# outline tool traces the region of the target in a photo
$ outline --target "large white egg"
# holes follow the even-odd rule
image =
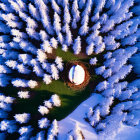
[[[75,66],[72,66],[69,72],[69,80],[76,85],[79,85],[83,83],[85,79],[85,71],[82,66],[78,65],[73,65]]]

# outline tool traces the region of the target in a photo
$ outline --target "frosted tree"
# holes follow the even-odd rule
[[[3,65],[0,65],[0,73],[10,73],[11,72],[9,68]]]
[[[96,37],[99,35],[99,31],[97,30],[93,31],[86,39],[86,42],[89,44],[91,44],[91,41],[92,43],[95,38]]]
[[[105,78],[107,78],[111,76],[112,74],[112,69],[108,69],[104,71],[103,76]]]
[[[8,120],[4,120],[0,122],[0,130],[3,131],[7,130],[9,126],[9,121]]]
[[[25,126],[21,127],[18,131],[20,135],[24,135],[24,136],[28,135],[32,132],[33,128],[29,125],[30,126]]]
[[[17,93],[19,98],[28,99],[30,97],[29,92],[30,91],[20,91]]]
[[[20,31],[16,29],[12,29],[11,32],[12,35],[18,38],[26,38],[27,37],[26,33],[20,32]]]
[[[14,102],[15,98],[8,96],[6,97],[5,98],[3,101],[8,104],[10,104]]]
[[[27,86],[27,81],[23,79],[20,79],[16,78],[18,79],[13,79],[11,83],[14,85],[12,86],[19,87],[27,87],[28,85]]]
[[[27,84],[28,84],[28,87],[33,88],[34,88],[39,84],[37,82],[33,80],[29,80]]]
[[[60,79],[59,78],[59,75],[57,67],[56,68],[55,64],[52,64],[51,66],[51,70],[52,78],[56,80]]]
[[[39,128],[43,129],[48,127],[49,123],[49,120],[47,118],[43,118],[38,121]]]
[[[97,75],[102,75],[105,70],[105,66],[102,66],[97,68],[96,67],[95,71]]]
[[[75,124],[74,133],[74,138],[80,140],[84,139],[83,138],[82,133],[82,131],[78,125],[78,123]]]
[[[18,64],[16,68],[17,68],[18,72],[24,74],[29,74],[31,72],[27,67],[22,64]]]
[[[58,36],[57,38],[61,45],[62,45],[64,41],[64,36],[63,38],[62,32],[61,34],[59,31]]]
[[[17,63],[16,61],[12,60],[8,60],[5,62],[6,66],[7,66],[13,69],[16,69]]]
[[[40,30],[39,35],[40,35],[40,39],[43,41],[49,39],[49,35],[43,30]]]
[[[43,80],[45,83],[46,84],[50,84],[52,81],[52,79],[50,75],[46,74],[44,74],[43,79]]]
[[[105,59],[108,59],[112,57],[112,53],[111,52],[107,52],[104,56]]]
[[[48,131],[48,135],[47,139],[49,140],[54,139],[54,136],[55,138],[58,134],[58,125],[57,120],[54,120],[52,123],[52,124],[49,130]]]
[[[89,63],[92,65],[96,65],[97,61],[98,61],[96,57],[92,58],[91,58]]]
[[[79,34],[82,35],[86,35],[87,34],[89,30],[88,23],[87,22],[89,21],[84,21],[84,22],[79,31]],[[86,18],[85,20],[87,20]]]
[[[63,65],[62,61],[63,61],[61,57],[57,56],[55,59],[55,63],[57,64],[57,68],[61,71],[63,70]]]
[[[100,91],[101,91],[107,88],[108,84],[108,82],[106,81],[102,81],[104,82],[100,82],[96,87],[97,90]]]
[[[65,43],[68,47],[69,46],[71,45],[73,41],[72,38],[72,34],[70,30],[68,30],[67,32],[66,30],[66,34],[65,41],[66,39]]]
[[[93,112],[93,108],[91,106],[88,111],[88,113],[86,113],[87,118],[90,120],[91,116],[92,118]]]
[[[14,120],[10,120],[9,122],[9,126],[7,132],[11,134],[16,132],[18,127],[17,126],[15,121]]]
[[[105,45],[106,44],[102,43],[101,44],[96,46],[95,51],[96,54],[98,54],[104,51],[105,47]]]
[[[4,102],[0,102],[0,109],[3,109],[5,111],[11,111],[12,110],[11,105],[12,104],[8,104]]]
[[[37,54],[37,58],[40,63],[41,61],[41,63],[46,61],[47,57],[45,53],[40,49],[38,49]]]
[[[65,23],[69,24],[71,20],[71,17],[69,11],[68,6],[65,6],[64,11],[64,23],[67,24]]]
[[[50,39],[50,43],[51,47],[54,47],[52,48],[57,49],[58,45],[57,47],[58,42],[57,41],[54,37]]]
[[[77,28],[77,23],[80,19],[80,12],[78,8],[78,0],[74,0],[72,6],[72,16],[73,14],[72,26],[74,29]]]
[[[19,46],[23,51],[33,53],[31,54],[36,54],[37,50],[35,46],[27,41],[22,41],[24,40],[20,41],[19,45],[20,44]]]
[[[52,7],[56,13],[60,14],[61,11],[58,5],[55,0],[52,0],[51,3],[52,3]]]
[[[115,63],[116,59],[115,58],[111,58],[107,60],[104,62],[105,67],[110,67]]]
[[[92,3],[93,5],[92,0],[87,0],[84,11],[82,12],[82,16],[89,15],[91,11],[92,7]]]
[[[87,55],[91,55],[93,53],[94,49],[94,43],[92,41],[91,44],[86,47],[86,53]]]
[[[36,139],[39,140],[44,140],[45,138],[45,132],[44,131],[40,131],[36,136]]]
[[[59,32],[60,34],[61,28],[60,17],[59,16],[55,11],[54,16],[54,21],[53,26],[54,24],[54,29],[58,35]]]
[[[12,120],[3,120],[2,122],[1,120],[0,126],[0,130],[3,131],[7,131],[9,133],[13,133],[17,131],[17,126],[16,126],[14,121]]]
[[[35,65],[33,68],[33,72],[35,72],[35,74],[39,77],[43,77],[44,73],[42,69],[39,65]]]
[[[67,138],[67,140],[74,140],[73,136],[72,135],[68,135]]]
[[[25,113],[21,114],[15,114],[14,119],[15,117],[15,120],[21,124],[23,123],[27,123],[28,122],[30,118],[30,114],[28,113]]]
[[[30,14],[37,20],[39,21],[40,19],[40,17],[36,8],[35,6],[34,8],[34,4],[33,6],[30,2],[28,6]]]
[[[109,97],[114,95],[115,91],[116,90],[112,88],[108,88],[102,92],[102,95],[106,96],[104,97]]]
[[[100,111],[98,109],[94,111],[93,114],[93,115],[90,119],[90,123],[93,127],[94,126],[99,122],[100,118]]]
[[[44,52],[51,53],[52,53],[53,49],[50,45],[49,41],[47,40],[43,40],[43,42],[41,46],[41,48]]]
[[[107,32],[112,29],[113,29],[114,25],[114,20],[107,20],[106,24],[105,24],[101,30],[101,32]]]
[[[102,23],[98,22],[96,24],[92,26],[92,30],[94,30],[95,31],[100,29],[101,28],[101,24]]]
[[[3,101],[5,100],[6,96],[4,95],[2,94],[4,93],[0,93],[0,101],[4,102]]]
[[[45,106],[50,109],[54,106],[53,105],[51,101],[51,100],[47,101],[44,101],[44,106]]]
[[[54,106],[58,107],[61,106],[61,101],[58,95],[55,94],[51,96],[51,100]]]
[[[79,35],[75,40],[73,46],[74,54],[79,54],[81,50],[81,40]]]
[[[20,62],[22,62],[24,64],[29,64],[32,58],[32,56],[27,54],[19,54],[18,58]]]
[[[38,110],[41,114],[42,115],[48,114],[49,112],[48,108],[44,106],[39,106]]]
[[[112,84],[116,83],[120,80],[125,78],[126,76],[126,75],[130,73],[132,69],[132,65],[124,65],[119,71],[119,72],[111,76],[108,80],[109,83]]]

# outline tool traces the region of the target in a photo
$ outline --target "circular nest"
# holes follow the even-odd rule
[[[81,90],[85,88],[89,82],[90,78],[90,75],[87,69],[87,68],[83,62],[76,61],[72,61],[72,62],[67,63],[65,68],[63,72],[63,76],[62,77],[65,82],[68,86],[74,90]],[[76,85],[69,80],[69,76],[68,78],[69,72],[70,70],[73,65],[78,65],[82,66],[85,71],[85,78],[84,82],[79,85]]]

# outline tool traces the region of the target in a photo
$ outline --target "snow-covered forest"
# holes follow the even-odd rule
[[[16,103],[28,101],[32,102],[33,95],[32,90],[39,88],[42,83],[49,87],[53,81],[62,80],[61,73],[65,71],[66,61],[54,51],[60,48],[65,53],[72,52],[72,54],[78,57],[84,54],[88,60],[89,67],[94,68],[92,75],[99,77],[99,82],[91,93],[89,98],[95,95],[99,95],[101,99],[95,106],[90,105],[87,110],[83,110],[83,115],[80,115],[81,120],[89,127],[93,129],[92,133],[98,137],[106,136],[115,137],[123,125],[134,127],[139,126],[140,116],[140,43],[140,0],[1,0],[0,3],[0,139],[4,140],[10,138],[22,140],[54,140],[58,139],[63,140],[89,140],[90,135],[82,128],[78,121],[70,121],[71,123],[75,122],[72,129],[65,120],[57,121],[57,118],[50,120],[49,113],[54,111],[64,105],[63,100],[57,93],[52,93],[49,99],[39,101],[39,106],[33,106],[39,115],[34,116],[29,112],[22,111],[24,107],[20,109],[20,112],[13,112],[13,107]],[[14,87],[17,91],[15,96],[11,96],[11,93],[4,93],[4,89]],[[32,125],[32,120],[37,121]],[[66,127],[68,128],[64,131],[61,131]]]

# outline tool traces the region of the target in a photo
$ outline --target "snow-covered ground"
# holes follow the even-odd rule
[[[59,121],[58,125],[59,123],[59,137],[58,135],[59,140],[65,140],[67,137],[68,132],[69,132],[74,129],[75,124],[77,121],[80,128],[81,128],[84,135],[87,140],[90,140],[97,139],[97,135],[95,133],[94,129],[89,125],[88,124],[84,119],[83,117],[85,116],[85,112],[89,109],[90,106],[94,106],[98,104],[102,99],[103,98],[99,95],[95,94],[96,95],[93,95],[81,104],[68,116],[64,119],[60,121]]]
[[[84,120],[83,116],[85,116],[85,111],[86,113],[89,108],[89,107],[93,106],[93,107],[98,104],[98,103],[102,101],[102,97],[98,94],[93,94],[92,96],[82,103],[68,116],[64,119],[58,122],[59,126],[59,132],[58,139],[61,140],[66,140],[69,132],[74,129],[75,125],[75,123],[79,123],[78,124],[82,131],[85,138],[85,140],[139,140],[140,136],[140,123],[138,126],[134,127],[123,125],[122,126],[119,130],[119,132],[116,132],[116,136],[114,137],[109,136],[105,135],[104,137],[97,135],[93,128]]]

